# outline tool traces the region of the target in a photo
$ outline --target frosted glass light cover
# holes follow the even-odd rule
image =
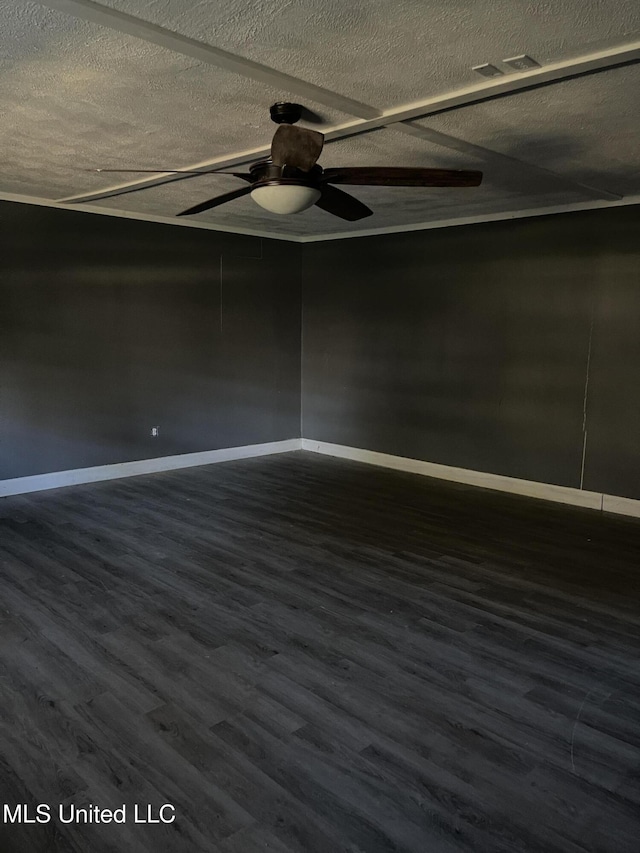
[[[292,184],[288,185],[270,185],[254,188],[251,193],[253,200],[264,209],[277,214],[289,214],[301,212],[315,204],[321,196],[321,191],[313,187]]]

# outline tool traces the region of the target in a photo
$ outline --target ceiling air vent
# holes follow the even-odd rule
[[[491,78],[501,76],[505,73],[495,66],[491,64],[485,64],[487,63],[472,67],[472,69],[481,75],[485,77]]]
[[[517,71],[522,71],[534,68],[540,67],[539,63],[528,55],[522,55],[505,59],[502,61]]]

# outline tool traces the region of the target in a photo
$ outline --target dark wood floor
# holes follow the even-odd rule
[[[299,453],[72,488],[0,500],[0,802],[129,808],[126,825],[30,825],[0,825],[1,853],[55,852],[254,853],[374,853],[378,851],[528,853],[639,852],[640,841],[640,523]],[[134,825],[130,814],[134,804],[174,804],[178,819],[171,825]]]

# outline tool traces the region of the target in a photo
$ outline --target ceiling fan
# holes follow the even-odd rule
[[[308,111],[299,104],[277,103],[270,108],[271,119],[279,125],[272,140],[270,157],[251,164],[248,172],[224,172],[216,170],[116,170],[105,169],[96,171],[160,171],[181,174],[231,174],[249,184],[216,197],[179,212],[178,216],[194,215],[250,194],[255,202],[268,211],[279,214],[291,214],[300,212],[314,205],[344,220],[355,221],[372,215],[373,211],[356,198],[336,187],[336,184],[347,185],[409,187],[467,187],[478,186],[482,179],[481,171],[425,168],[379,167],[348,167],[323,169],[317,162],[323,149],[324,137],[322,133],[293,125]]]

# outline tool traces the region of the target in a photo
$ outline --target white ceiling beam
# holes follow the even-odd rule
[[[383,127],[393,127],[398,123],[426,117],[450,109],[456,109],[499,96],[504,96],[541,85],[555,83],[590,72],[603,71],[613,66],[640,60],[640,41],[633,41],[527,71],[506,75],[500,78],[483,80],[470,86],[413,103],[388,110],[372,118],[349,121],[325,131],[325,142],[329,143]],[[144,178],[120,183],[96,192],[66,197],[63,202],[89,202],[111,197],[124,191],[130,192],[194,177],[187,175],[174,175],[158,173],[157,177]],[[252,151],[237,152],[227,157],[217,158],[184,167],[195,170],[220,169],[243,164],[269,155],[270,148],[266,146]],[[86,3],[90,0],[49,0],[44,4],[59,7]],[[585,187],[584,191],[590,196],[593,192]]]
[[[59,199],[58,201],[68,203],[79,203],[95,201],[112,197],[118,195],[197,177],[199,176],[191,174],[176,174],[159,172],[152,177],[119,183],[95,192],[84,193]],[[198,164],[193,164],[183,167],[188,171],[201,171],[206,175],[208,170],[213,174],[218,170],[250,163],[270,155],[270,146],[242,151],[233,155],[205,161]]]
[[[569,188],[588,196],[613,201],[621,200],[622,196],[604,189],[591,186],[575,180],[562,174],[498,152],[494,150],[479,146],[461,139],[409,121],[396,123],[391,126],[392,129],[420,138],[439,146],[473,156],[493,166],[499,167],[505,164],[511,167],[516,167],[522,171],[541,176],[564,184]]]
[[[94,23],[190,57],[199,61],[295,94],[354,116],[370,118],[380,115],[380,111],[373,107],[236,54],[172,31],[118,10],[103,6],[91,0],[39,0],[40,4],[71,16]]]
[[[523,171],[544,176],[564,185],[568,188],[594,198],[615,201],[621,199],[621,195],[599,188],[584,184],[564,175],[474,144],[453,136],[410,122],[398,122],[385,126],[392,130],[399,131],[423,139],[427,142],[472,156],[494,166],[499,166],[506,162],[511,167],[516,166]],[[163,185],[172,181],[195,177],[191,175],[176,175],[169,173],[157,173],[154,177],[109,188],[97,192],[72,196],[58,201],[80,203],[100,200],[125,191],[133,191]],[[208,161],[187,168],[197,170],[218,169],[233,167],[257,160],[270,154],[268,148],[249,150],[233,156]],[[334,136],[329,142],[345,138],[344,136]]]

